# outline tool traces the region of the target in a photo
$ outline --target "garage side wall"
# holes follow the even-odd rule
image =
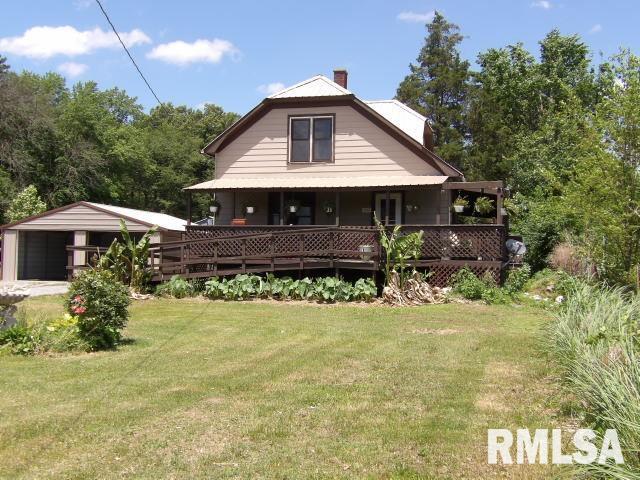
[[[7,281],[12,281],[17,279],[17,266],[18,234],[17,230],[6,230],[3,232],[2,249],[2,280]]]

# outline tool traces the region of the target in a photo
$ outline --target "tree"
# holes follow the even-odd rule
[[[396,98],[427,117],[434,132],[434,142],[438,155],[457,166],[462,166],[466,130],[463,114],[468,91],[469,63],[461,59],[458,47],[463,38],[457,25],[448,22],[441,13],[436,12],[432,22],[427,25],[428,34],[415,64],[410,64],[410,72],[397,88]]]
[[[584,154],[580,156],[575,175],[567,185],[565,199],[567,212],[574,222],[574,232],[579,249],[597,266],[599,276],[613,283],[631,283],[632,268],[640,262],[640,58],[626,50],[614,57],[607,67],[603,84],[607,84],[607,93],[597,107],[593,122],[595,133],[584,137]]]
[[[14,222],[43,212],[47,210],[47,206],[45,202],[42,201],[35,186],[29,185],[19,193],[12,201],[6,213],[7,221],[10,222]]]

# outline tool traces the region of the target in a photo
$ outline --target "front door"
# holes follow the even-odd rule
[[[402,219],[402,193],[390,193],[389,198],[389,225],[395,225],[401,223]],[[386,216],[386,203],[387,193],[375,193],[375,209],[376,215],[379,221],[384,224]]]

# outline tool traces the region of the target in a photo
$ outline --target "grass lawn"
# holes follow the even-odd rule
[[[250,302],[242,303],[157,299],[134,303],[126,337],[131,340],[114,352],[46,357],[0,357],[0,478],[402,478],[549,478],[558,472],[544,466],[490,466],[486,464],[486,428],[551,428],[558,425],[549,368],[538,348],[539,330],[545,319],[540,309],[456,304],[396,309],[377,306],[323,306]],[[40,297],[25,302],[22,308],[49,316],[62,311],[60,297]]]

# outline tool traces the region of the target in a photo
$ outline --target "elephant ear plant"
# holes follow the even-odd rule
[[[115,278],[124,284],[129,286],[134,292],[140,293],[144,291],[151,277],[151,273],[148,260],[151,242],[151,237],[156,231],[155,227],[146,232],[140,240],[136,241],[128,231],[125,222],[120,220],[122,242],[115,238],[107,251],[99,258],[98,268],[109,271]]]

